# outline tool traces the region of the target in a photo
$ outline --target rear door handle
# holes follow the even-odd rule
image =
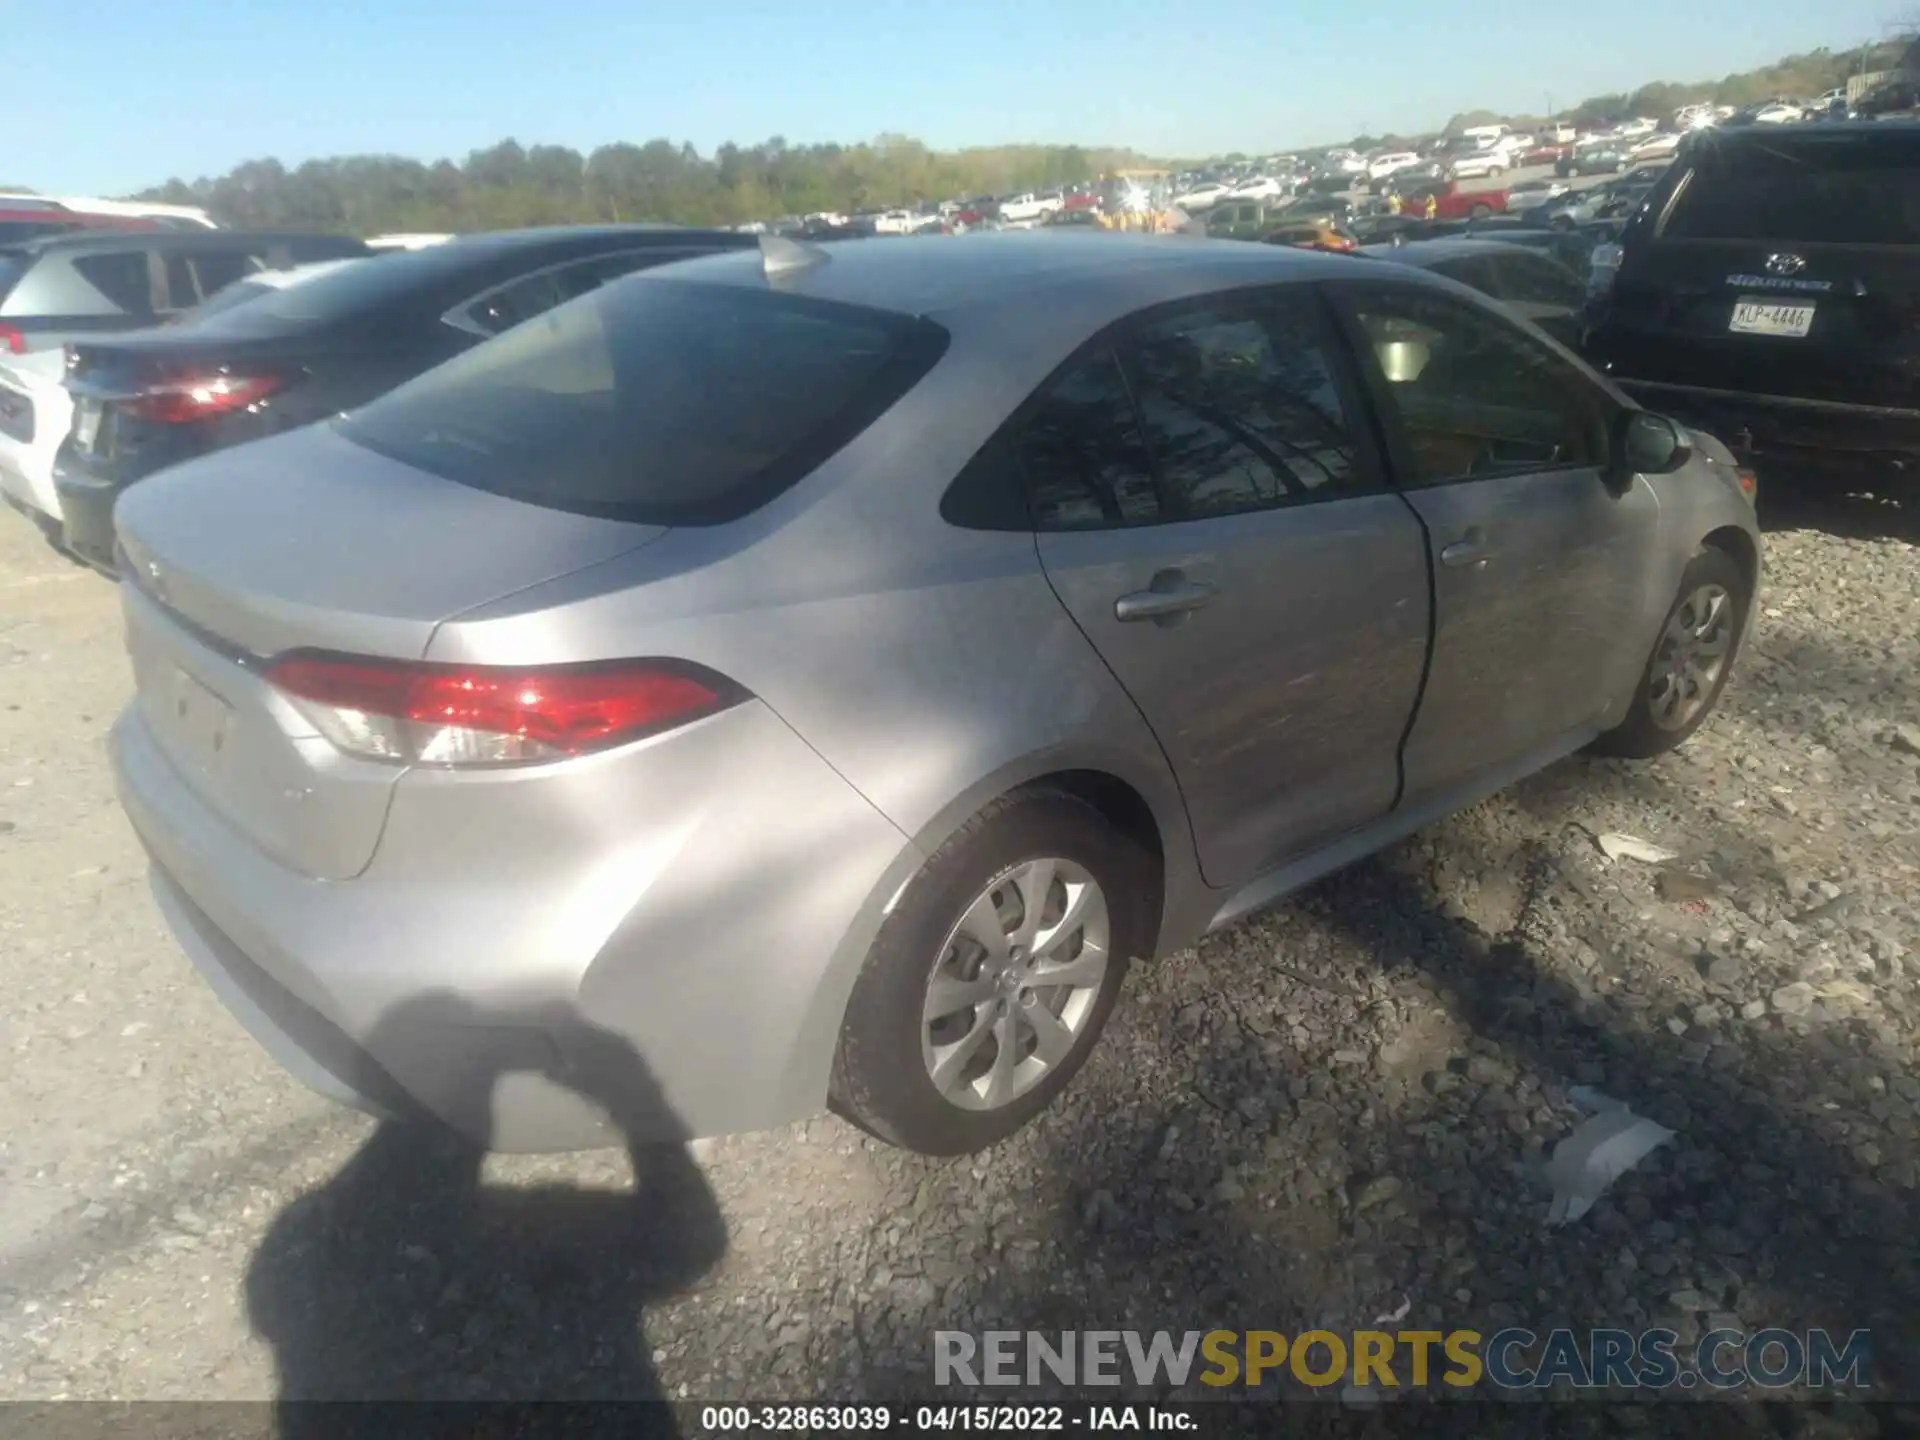
[[[1493,552],[1484,534],[1477,528],[1473,528],[1460,540],[1445,547],[1440,552],[1440,559],[1443,565],[1454,568],[1483,566]]]
[[[1209,604],[1217,593],[1212,585],[1187,580],[1175,571],[1155,576],[1150,588],[1125,595],[1115,600],[1115,618],[1123,623],[1176,617]]]

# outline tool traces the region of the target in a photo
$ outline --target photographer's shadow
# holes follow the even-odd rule
[[[691,1286],[723,1256],[728,1236],[717,1203],[684,1144],[659,1139],[665,1133],[684,1137],[640,1056],[620,1038],[571,1019],[568,1071],[530,1067],[603,1109],[626,1148],[633,1171],[631,1188],[595,1192],[566,1184],[494,1188],[482,1184],[483,1146],[428,1121],[386,1120],[332,1180],[289,1206],[273,1223],[249,1265],[245,1288],[250,1322],[276,1353],[282,1437],[340,1434],[341,1412],[315,1409],[312,1401],[624,1401],[664,1399],[645,1332],[644,1307]],[[386,1041],[466,1025],[511,1027],[530,1018],[483,1013],[450,997],[432,996],[401,1006],[382,1023]],[[472,1136],[491,1135],[493,1090],[516,1071],[472,1070],[459,1080],[474,1109],[460,1123]],[[376,1041],[373,1053],[397,1053]]]

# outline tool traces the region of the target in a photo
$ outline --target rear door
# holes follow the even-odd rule
[[[1054,589],[1154,729],[1182,789],[1207,882],[1228,887],[1386,813],[1398,795],[1397,753],[1427,654],[1428,580],[1424,538],[1405,502],[1386,488],[1319,298],[1302,286],[1216,297],[1151,313],[1086,353],[1047,387],[1014,432],[1043,564]]]
[[[1402,489],[1424,523],[1433,558],[1435,631],[1428,677],[1404,752],[1405,805],[1508,772],[1593,724],[1630,686],[1652,638],[1642,634],[1644,597],[1655,576],[1658,499],[1642,479],[1618,495],[1602,481],[1615,402],[1576,366],[1487,308],[1428,287],[1342,283],[1334,291],[1370,374]]]
[[[1690,168],[1656,191],[1648,212],[1629,225],[1600,346],[1620,378],[1850,403],[1915,408],[1920,391],[1920,132],[1889,125],[1868,136],[1853,130],[1814,130],[1697,147]]]

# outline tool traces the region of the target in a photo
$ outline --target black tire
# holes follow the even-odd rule
[[[1483,202],[1472,206],[1469,213],[1469,218],[1477,220],[1487,218],[1493,213],[1491,207]]]
[[[1157,866],[1150,854],[1081,799],[1054,790],[1033,790],[1002,797],[972,819],[928,859],[879,930],[855,986],[843,1020],[830,1088],[830,1104],[837,1113],[882,1140],[927,1155],[958,1155],[982,1150],[1009,1136],[1038,1115],[1066,1088],[1093,1049],[1119,995],[1129,957],[1145,953],[1151,943],[1151,896],[1157,893]],[[1109,904],[1109,963],[1075,1048],[1027,1091],[998,1109],[970,1111],[944,1098],[928,1072],[922,1045],[927,986],[946,940],[962,914],[991,880],[1024,861],[1044,857],[1071,860],[1092,875]]]
[[[1752,590],[1739,564],[1724,550],[1706,546],[1695,555],[1684,571],[1674,600],[1662,622],[1662,631],[1640,675],[1631,708],[1621,724],[1595,740],[1589,748],[1593,753],[1624,758],[1648,759],[1672,750],[1685,741],[1714,711],[1730,677],[1743,639]],[[1677,727],[1665,727],[1655,719],[1653,704],[1656,664],[1668,624],[1695,591],[1709,584],[1721,586],[1731,598],[1733,612],[1726,661],[1713,681],[1703,705],[1687,722]]]

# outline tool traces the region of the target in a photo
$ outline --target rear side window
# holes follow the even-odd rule
[[[1687,239],[1907,245],[1920,244],[1920,146],[1828,143],[1791,146],[1752,144],[1706,148],[1680,190],[1661,232],[1663,236]]]
[[[1020,430],[1014,447],[1026,479],[1033,525],[1040,530],[1107,528],[1154,523],[1163,517],[1152,471],[1129,391],[1112,351],[1104,347],[1086,356],[1054,381]]]
[[[1555,259],[1535,254],[1516,254],[1500,257],[1496,265],[1495,293],[1501,298],[1524,303],[1577,307],[1584,299],[1584,285],[1580,278]]]
[[[685,256],[686,252],[668,251],[655,247],[645,250],[602,255],[534,273],[491,290],[449,317],[460,326],[488,336],[496,335],[569,300],[585,295],[612,279]]]
[[[121,311],[134,314],[150,314],[153,310],[147,258],[144,251],[128,251],[74,257],[71,267],[100,295]]]
[[[796,482],[869,426],[922,377],[945,349],[946,333],[929,321],[758,289],[657,281],[604,288],[524,323],[382,397],[338,425],[357,444],[447,479],[550,509],[656,524],[715,524],[737,519]]]
[[[212,252],[195,255],[191,260],[200,296],[205,299],[260,268],[260,263],[254,256],[241,252]]]

